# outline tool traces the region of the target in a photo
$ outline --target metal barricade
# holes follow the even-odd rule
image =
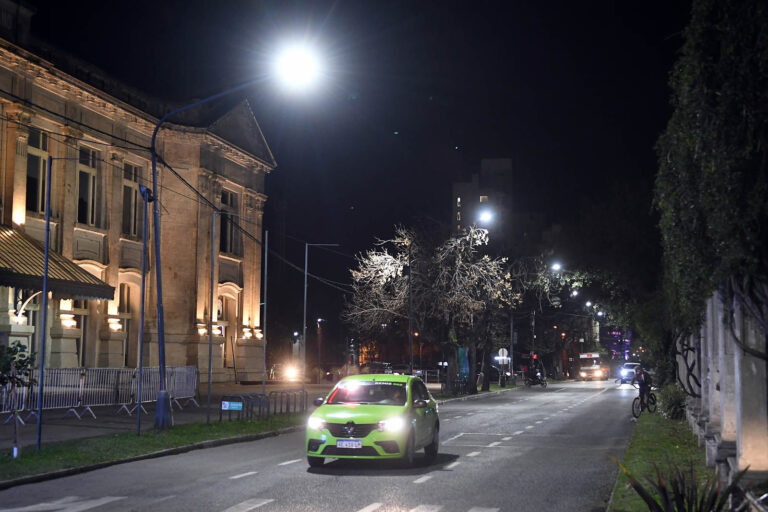
[[[0,391],[2,398],[0,402],[0,413],[10,413],[9,417],[2,424],[6,424],[13,420],[24,425],[25,423],[20,414],[24,412],[27,402],[29,388],[19,386],[12,390],[11,385],[5,385]]]
[[[171,403],[177,405],[181,411],[183,407],[179,400],[186,399],[185,406],[192,402],[196,407],[200,407],[196,399],[198,388],[198,371],[197,367],[191,366],[184,366],[182,367],[174,367],[170,368],[167,376],[169,385],[168,388],[171,399]]]
[[[269,392],[269,399],[271,406],[271,414],[298,412],[302,412],[307,410],[307,392],[300,389],[289,389],[285,390],[280,390]]]
[[[247,417],[249,420],[255,418],[259,420],[269,418],[270,414],[270,403],[269,396],[265,394],[255,393],[246,395],[246,403]]]
[[[80,368],[59,368],[57,369],[45,369],[43,373],[43,383],[44,393],[42,399],[42,405],[38,403],[38,392],[40,383],[36,382],[31,386],[29,393],[28,408],[30,412],[26,419],[36,416],[39,405],[44,409],[71,408],[77,407],[81,403],[84,384],[84,370]]]

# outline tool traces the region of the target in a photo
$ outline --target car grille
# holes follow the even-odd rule
[[[330,444],[323,449],[322,455],[327,456],[376,456],[380,454],[372,447],[366,446],[359,448],[339,448]]]
[[[377,428],[377,424],[356,424],[352,422],[349,422],[344,424],[328,423],[326,427],[332,435],[337,438],[365,438],[369,433]]]
[[[322,445],[323,441],[319,439],[310,439],[308,442],[308,451],[315,452],[318,450],[321,445]]]
[[[396,453],[399,451],[399,447],[395,441],[378,441],[374,443],[381,447],[385,452],[390,453]]]

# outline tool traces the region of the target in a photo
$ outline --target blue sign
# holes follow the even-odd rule
[[[458,363],[459,377],[465,379],[469,379],[469,364],[467,352],[466,348],[458,348]]]
[[[221,401],[221,409],[231,411],[242,411],[243,407],[243,402],[235,401]]]

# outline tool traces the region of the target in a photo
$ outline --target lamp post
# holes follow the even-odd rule
[[[301,352],[302,366],[301,376],[302,386],[302,396],[304,398],[306,382],[306,340],[307,322],[306,318],[307,314],[307,287],[308,265],[308,250],[310,246],[315,246],[336,247],[340,244],[332,244],[314,243],[316,244],[305,243],[305,255],[304,278],[303,322],[303,328]],[[305,400],[304,406],[306,406],[306,402]]]
[[[143,348],[145,309],[145,293],[146,271],[147,241],[148,219],[148,203],[154,201],[154,198],[147,188],[142,185],[139,189],[143,199],[143,206],[144,210],[143,217],[142,242],[142,255],[141,288],[140,299],[141,301],[139,335],[138,379],[137,388],[137,435],[141,434],[142,393],[143,363]]]
[[[158,394],[155,423],[155,427],[159,429],[172,427],[172,411],[165,381],[165,358],[164,313],[162,294],[161,235],[158,201],[153,202],[153,215],[155,230],[154,244],[157,288],[158,361],[160,369],[160,389]],[[309,48],[297,45],[287,48],[279,54],[275,62],[275,71],[278,78],[292,90],[297,91],[307,86],[319,77],[319,62]],[[170,118],[182,112],[244,89],[261,81],[263,79],[254,79],[171,111],[163,116],[157,123],[152,134],[150,148],[151,152],[153,196],[158,199],[156,138],[160,127]]]

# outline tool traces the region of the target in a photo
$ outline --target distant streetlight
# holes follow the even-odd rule
[[[559,263],[553,263],[550,268],[554,271],[557,272],[561,270],[562,269],[562,265]]]
[[[587,301],[585,305],[586,307],[590,307],[592,306],[592,302],[591,301]]]
[[[166,388],[165,338],[164,333],[164,311],[162,291],[161,236],[161,228],[158,203],[157,157],[156,140],[160,127],[170,118],[182,112],[244,89],[261,81],[261,79],[254,79],[212,95],[171,111],[159,119],[152,133],[150,146],[152,169],[152,195],[156,199],[153,203],[153,214],[155,235],[154,242],[157,296],[158,360],[160,378],[155,419],[155,428],[160,429],[170,428],[172,424],[172,413],[169,394]],[[305,90],[319,75],[319,59],[313,58],[313,53],[305,46],[291,46],[280,52],[275,62],[275,74],[285,88],[294,91]]]

